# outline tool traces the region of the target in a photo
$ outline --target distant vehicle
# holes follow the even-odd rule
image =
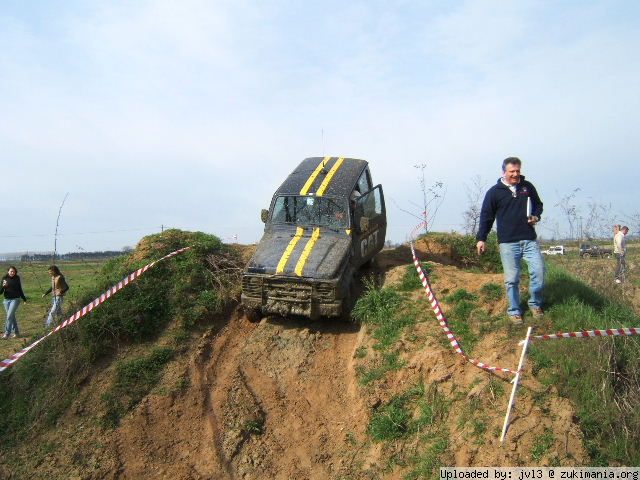
[[[384,247],[387,225],[386,212],[382,185],[373,186],[368,164],[365,160],[340,157],[314,157],[303,160],[274,193],[269,210],[263,209],[260,216],[265,225],[264,234],[243,273],[241,301],[250,319],[256,319],[259,314],[299,315],[314,319],[321,317],[338,317],[349,312],[353,301],[353,283],[355,272],[374,257]]]
[[[564,255],[565,251],[564,246],[560,245],[556,246],[551,246],[547,249],[542,251],[541,253],[543,254],[550,255]]]
[[[602,258],[611,258],[612,254],[612,249],[602,247],[598,245],[592,244],[580,244],[579,253],[581,258],[589,258],[593,257]]]

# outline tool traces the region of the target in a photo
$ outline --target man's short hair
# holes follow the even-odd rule
[[[506,170],[507,165],[512,164],[516,165],[521,166],[521,160],[517,157],[509,157],[505,159],[504,159],[502,163],[502,171],[505,172]]]
[[[624,226],[620,229],[625,231],[625,233],[629,231],[628,225],[627,227],[626,225]]]

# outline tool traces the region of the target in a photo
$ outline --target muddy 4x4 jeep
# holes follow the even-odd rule
[[[243,273],[241,302],[247,311],[254,317],[258,314],[300,315],[314,319],[321,317],[337,317],[348,313],[352,300],[354,275],[361,266],[370,261],[384,246],[387,225],[385,203],[381,184],[373,187],[367,161],[341,157],[314,157],[303,160],[274,193],[269,210],[263,210],[261,216],[265,226],[264,234]]]

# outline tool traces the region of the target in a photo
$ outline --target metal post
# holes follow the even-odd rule
[[[527,332],[524,342],[518,366],[516,374],[513,380],[513,384],[512,391],[510,397],[500,440],[501,445],[504,441],[506,434],[510,417],[511,410],[513,406],[520,376],[523,367],[527,349],[531,334],[532,330],[532,326],[529,326]]]

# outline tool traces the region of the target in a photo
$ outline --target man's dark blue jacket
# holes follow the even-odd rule
[[[479,227],[476,239],[485,242],[495,220],[497,220],[497,229],[498,243],[509,243],[524,240],[535,240],[537,236],[534,227],[527,222],[527,199],[531,198],[531,215],[540,218],[543,210],[543,205],[533,184],[525,180],[525,176],[521,176],[520,181],[516,186],[515,195],[499,178],[496,184],[487,191],[481,209]]]

